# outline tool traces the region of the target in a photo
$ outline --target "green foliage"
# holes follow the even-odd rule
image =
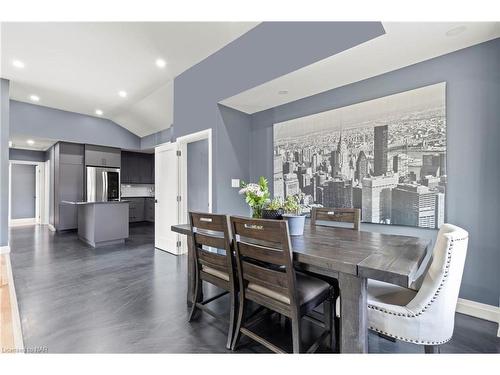
[[[268,202],[265,208],[269,210],[278,210],[283,208],[283,202],[281,198],[275,197],[275,198]]]
[[[295,195],[291,195],[287,196],[283,205],[284,212],[287,214],[296,215],[300,215],[301,211],[301,207],[299,199],[299,197]]]

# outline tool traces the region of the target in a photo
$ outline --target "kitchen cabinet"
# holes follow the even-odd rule
[[[131,184],[154,184],[154,155],[152,154],[129,152],[122,152],[121,162],[122,160],[121,171],[121,182]]]
[[[85,165],[91,166],[106,167],[111,167],[120,168],[121,164],[121,150],[117,148],[106,147],[93,145],[85,145]]]
[[[53,224],[56,230],[68,230],[77,228],[77,207],[60,203],[63,201],[82,201],[84,198],[84,146],[80,144],[62,142],[58,142],[53,148],[50,153],[51,167],[50,171],[51,189],[54,193],[53,206],[49,210],[54,213],[51,216],[51,224]]]
[[[145,198],[145,210],[144,214],[145,218],[144,217],[145,221],[154,222],[155,220],[155,198],[151,197],[152,198],[147,197],[149,198]]]
[[[153,197],[144,197],[146,198],[138,197],[126,197],[122,199],[129,201],[129,222],[136,222],[145,221],[154,222],[154,205],[155,205]]]

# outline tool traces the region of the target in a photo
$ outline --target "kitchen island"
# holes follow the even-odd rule
[[[119,201],[80,202],[63,201],[62,203],[76,205],[78,208],[78,235],[79,239],[93,247],[97,247],[122,243],[129,237],[129,202],[125,200]]]

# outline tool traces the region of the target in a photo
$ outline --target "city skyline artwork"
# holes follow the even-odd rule
[[[439,228],[445,221],[445,199],[447,179],[446,170],[446,111],[445,106],[446,84],[443,82],[279,123],[274,124],[274,173],[273,177],[274,197],[283,197],[299,194],[307,211],[314,206],[338,208],[360,208],[362,222],[414,226],[428,228]]]

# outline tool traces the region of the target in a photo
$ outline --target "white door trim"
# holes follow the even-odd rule
[[[49,221],[44,219],[49,215],[45,208],[48,207],[49,192],[46,188],[46,167],[45,169],[46,162],[27,161],[17,160],[9,160],[9,226],[39,224],[45,224]],[[12,164],[35,165],[35,193],[36,197],[35,202],[35,218],[19,219],[12,219],[12,202],[11,200],[12,196],[11,192],[12,174]]]
[[[181,150],[179,169],[180,193],[181,197],[180,208],[180,223],[188,223],[189,221],[187,210],[188,195],[187,190],[187,144],[206,139],[208,140],[208,212],[213,212],[212,197],[212,165],[213,167],[212,158],[212,129],[210,128],[204,130],[183,136],[176,139],[180,152]],[[181,236],[181,245],[183,253],[187,251],[187,245],[186,236]]]

